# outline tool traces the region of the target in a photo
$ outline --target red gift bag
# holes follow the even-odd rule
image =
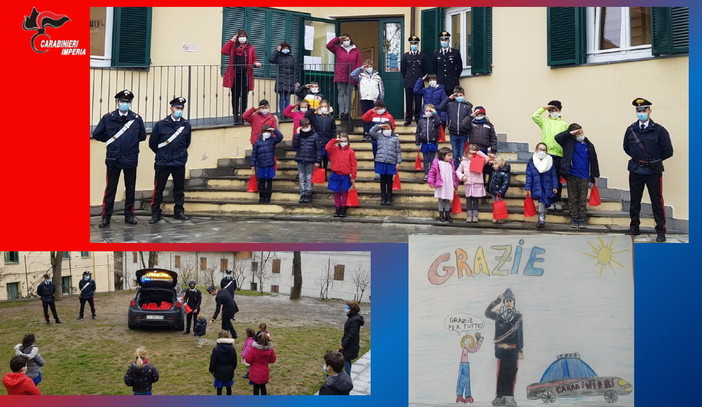
[[[499,220],[508,218],[508,214],[506,202],[504,200],[501,200],[493,202],[493,219]]]
[[[258,192],[258,188],[256,175],[254,174],[252,174],[249,179],[248,183],[247,192]]]
[[[592,206],[597,206],[601,204],[601,199],[599,190],[597,186],[593,186],[591,190],[589,201],[589,205]]]
[[[324,168],[320,167],[319,168],[315,168],[312,175],[311,180],[312,183],[324,183],[325,181],[326,170]]]
[[[359,195],[354,185],[348,192],[347,200],[346,205],[348,207],[358,207],[359,205]]]
[[[566,179],[562,176],[560,176],[559,179],[559,183],[561,184],[565,184],[567,183]]]
[[[524,199],[524,217],[530,217],[534,216],[538,213],[537,212],[533,199],[529,196]]]
[[[192,312],[192,308],[187,304],[185,304],[184,309],[186,313],[186,314],[190,314]]]
[[[469,169],[472,172],[479,173],[483,173],[483,171],[485,164],[485,159],[482,155],[476,154],[471,158],[470,162]]]
[[[443,125],[440,125],[439,128],[438,142],[446,142],[446,139],[444,127]]]
[[[397,172],[394,177],[393,182],[392,189],[393,191],[397,190],[401,190],[401,183],[400,179],[399,172]]]
[[[454,191],[454,196],[452,202],[451,209],[451,213],[455,214],[464,212],[462,210],[462,208],[461,201],[457,191]]]
[[[415,164],[414,169],[417,170],[423,170],[423,166],[422,159],[420,155],[420,153],[417,153],[415,161]]]

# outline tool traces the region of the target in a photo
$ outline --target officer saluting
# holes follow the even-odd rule
[[[427,72],[427,59],[425,54],[419,50],[419,46],[420,38],[413,34],[408,40],[410,44],[410,51],[405,53],[401,59],[401,73],[404,79],[405,101],[405,126],[410,126],[413,116],[417,124],[422,110],[422,94],[414,95],[413,88],[418,78],[423,77]]]
[[[182,117],[186,98],[178,97],[170,101],[171,114],[154,125],[148,145],[155,154],[155,186],[151,204],[152,216],[149,223],[154,224],[161,220],[161,205],[163,198],[163,194],[169,175],[173,178],[174,218],[180,220],[189,220],[184,211],[184,197],[185,167],[188,156],[187,150],[191,142],[191,124]]]
[[[440,35],[440,48],[434,52],[432,61],[435,68],[435,72],[437,76],[437,82],[444,85],[445,89],[452,91],[455,87],[459,85],[459,80],[463,67],[461,55],[459,50],[450,47],[450,33],[446,31],[442,31]]]
[[[636,98],[632,102],[636,109],[637,120],[626,129],[623,145],[624,150],[631,158],[628,163],[630,193],[631,197],[630,212],[630,228],[625,234],[630,235],[639,235],[641,200],[643,193],[644,186],[648,189],[656,226],[657,242],[665,242],[666,222],[663,203],[662,186],[663,160],[673,156],[673,148],[668,131],[662,126],[650,119],[651,107],[652,103],[644,98]]]
[[[115,95],[115,99],[118,105],[118,109],[103,116],[91,135],[96,140],[107,143],[106,158],[107,184],[104,195],[103,202],[102,221],[98,227],[103,228],[109,225],[113,210],[115,196],[121,172],[124,171],[125,187],[125,205],[124,212],[126,224],[137,224],[134,214],[134,205],[136,173],[138,162],[139,142],[146,140],[146,132],[142,118],[130,109],[134,94],[128,90],[123,90]]]

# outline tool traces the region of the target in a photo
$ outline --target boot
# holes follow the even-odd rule
[[[305,200],[306,199],[305,203],[311,203],[312,201],[312,194],[311,192],[307,192]]]
[[[381,200],[380,205],[388,205],[387,194],[385,193],[381,193]]]
[[[474,211],[473,209],[473,215],[474,219],[473,222],[475,223],[479,222],[479,210],[475,209]]]
[[[505,404],[505,397],[499,396],[498,396],[492,401],[492,405],[495,406],[504,406]]]
[[[345,218],[347,216],[346,213],[346,208],[347,208],[346,206],[342,206],[340,209],[340,217]]]
[[[174,219],[184,221],[186,221],[190,219],[190,217],[186,216],[183,212],[179,212],[179,213],[174,214]]]
[[[93,321],[94,320],[96,319],[96,315],[94,313],[92,316]]]
[[[128,224],[134,225],[137,224],[137,220],[135,218],[132,214],[128,214],[126,215],[125,216],[125,223]]]
[[[394,197],[392,192],[390,192],[387,194],[388,198],[388,204],[393,204],[394,202]]]
[[[335,212],[334,217],[340,217],[341,215],[341,207],[336,207],[336,211]]]
[[[161,215],[157,213],[152,213],[152,216],[149,222],[149,224],[153,224],[158,223],[161,219]]]
[[[451,212],[450,211],[446,211],[445,214],[445,218],[448,223],[453,223],[453,220],[451,216]]]
[[[545,212],[540,212],[538,215],[537,229],[538,228],[544,228],[546,220],[546,217]]]
[[[504,399],[505,403],[503,404],[506,406],[513,407],[517,407],[517,404],[513,396],[505,396]]]
[[[99,224],[99,228],[104,228],[110,225],[110,217],[103,217],[101,223]]]
[[[265,194],[264,192],[259,192],[259,199],[258,203],[261,204],[265,203]],[[258,190],[260,191],[260,189]]]
[[[301,192],[300,197],[298,203],[305,203],[306,201],[306,194],[302,193]]]
[[[84,318],[84,317],[81,313],[77,319],[78,320],[80,320]]]
[[[55,323],[57,324],[61,324],[61,323],[60,319],[55,319]]]
[[[46,317],[45,321],[48,326],[50,324],[50,320],[47,318]]]
[[[445,213],[444,211],[439,211],[440,216],[439,217],[439,222],[443,223],[446,222]]]

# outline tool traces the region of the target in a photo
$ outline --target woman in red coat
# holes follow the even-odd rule
[[[246,109],[248,92],[254,90],[254,82],[253,67],[259,67],[262,65],[257,60],[254,47],[248,41],[248,34],[243,30],[238,30],[237,34],[233,36],[231,40],[226,42],[222,48],[221,53],[230,57],[229,64],[224,76],[223,86],[231,89],[232,105],[235,124],[243,124],[241,116]]]
[[[356,47],[348,34],[343,34],[342,36],[331,39],[327,45],[327,49],[335,55],[335,71],[334,82],[336,83],[338,91],[338,103],[341,120],[347,118],[350,110],[351,94],[353,81],[350,77],[351,72],[362,65],[362,60],[360,50]]]
[[[269,364],[276,362],[276,355],[268,336],[265,331],[261,331],[257,335],[252,347],[246,355],[244,360],[250,365],[249,376],[250,382],[253,386],[253,395],[267,395],[266,385],[269,381]]]

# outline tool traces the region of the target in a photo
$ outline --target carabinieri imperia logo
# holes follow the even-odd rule
[[[47,31],[48,27],[57,28],[63,26],[66,22],[71,21],[68,16],[56,14],[50,11],[38,12],[36,8],[33,8],[30,16],[25,16],[23,24],[23,29],[29,31],[36,31],[30,41],[30,45],[35,52],[40,53],[45,53],[52,48],[62,49],[61,55],[86,55],[86,48],[78,48],[79,40],[52,40]],[[38,48],[36,41],[41,35],[47,38],[40,41]]]

